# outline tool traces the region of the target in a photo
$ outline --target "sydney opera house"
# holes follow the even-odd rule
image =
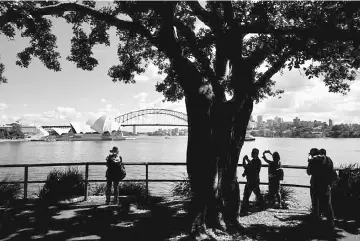
[[[28,139],[34,141],[47,141],[66,140],[70,141],[91,140],[119,140],[136,139],[131,137],[123,135],[120,124],[115,122],[107,116],[102,116],[97,119],[89,119],[86,123],[78,122],[70,122],[70,126],[57,126],[59,127],[51,126],[28,126],[20,125],[23,132]],[[8,126],[11,128],[11,125]]]

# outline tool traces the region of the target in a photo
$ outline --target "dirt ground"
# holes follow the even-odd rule
[[[33,200],[26,203],[21,203],[2,213],[3,221],[3,226],[0,232],[0,240],[120,240],[124,241],[139,240],[189,240],[188,234],[190,221],[186,212],[186,202],[179,200],[160,200],[151,202],[144,206],[139,206],[123,198],[121,205],[105,205],[105,197],[99,196],[92,196],[85,202],[80,199],[48,207],[40,204]],[[225,233],[219,230],[208,230],[209,240],[316,240],[360,240],[359,232],[360,224],[350,220],[337,220],[335,232],[331,236],[322,222],[313,223],[309,217],[308,207],[295,203],[290,203],[288,209],[280,209],[268,208],[262,211],[253,206],[248,215],[241,218],[242,229],[232,233]]]

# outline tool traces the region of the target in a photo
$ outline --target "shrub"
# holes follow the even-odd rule
[[[0,186],[0,205],[5,205],[6,203],[11,202],[19,198],[21,194],[22,190],[22,186],[20,182],[17,182],[10,184],[4,182],[9,182],[12,180],[7,176],[1,181]]]
[[[283,208],[288,208],[288,203],[292,201],[294,201],[295,196],[295,192],[292,188],[281,185],[280,188],[281,201],[282,203]],[[274,201],[272,200],[276,197],[271,197],[269,194],[268,188],[265,192],[262,192],[263,196],[264,194],[264,199],[269,202]]]
[[[192,195],[190,184],[188,177],[185,174],[182,179],[184,181],[180,182],[176,182],[171,192],[173,196],[174,196],[186,199],[191,199]]]
[[[344,170],[339,171],[339,179],[333,183],[332,188],[332,203],[335,215],[338,217],[347,218],[351,219],[355,218],[359,219],[360,213],[360,165],[356,164],[352,164],[345,166],[343,165],[340,167]]]
[[[83,173],[76,168],[69,168],[66,170],[57,170],[55,169],[48,174],[45,184],[41,190],[40,189],[39,198],[46,200],[52,203],[57,201],[64,200],[75,197],[84,195],[85,186]]]
[[[100,184],[96,183],[95,186],[91,187],[90,194],[90,195],[97,196],[101,196],[105,195],[106,189],[106,184],[102,183]]]
[[[140,205],[145,204],[146,204],[148,200],[147,197],[147,193],[146,186],[144,182],[124,182],[119,184],[119,196],[129,196],[133,197],[135,202]],[[150,193],[148,193],[150,199]]]
[[[148,201],[157,200],[156,197],[151,196],[150,193],[147,195],[146,186],[144,182],[122,182],[120,183],[119,184],[119,196],[130,196],[133,202],[137,203],[138,205],[142,205],[147,203]],[[102,183],[101,184],[97,184],[91,189],[90,194],[96,196],[105,195],[106,189],[106,184]]]

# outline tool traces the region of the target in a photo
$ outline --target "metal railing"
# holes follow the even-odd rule
[[[23,198],[27,200],[28,188],[28,184],[44,183],[47,181],[29,181],[29,168],[40,167],[73,166],[85,166],[85,175],[84,179],[85,183],[84,200],[87,200],[88,194],[88,189],[89,183],[100,182],[106,182],[106,179],[95,179],[89,180],[89,166],[103,166],[107,164],[104,162],[73,162],[71,163],[55,163],[33,164],[18,164],[0,165],[0,168],[24,168],[24,181],[20,181],[0,182],[6,184],[21,183],[25,186],[23,187],[24,193]],[[186,166],[186,163],[178,162],[137,162],[127,163],[123,162],[125,166],[145,166],[145,179],[125,179],[120,182],[145,182],[147,195],[149,192],[149,182],[184,182],[188,180],[180,179],[149,179],[149,166]],[[282,165],[282,168],[293,169],[305,169],[306,171],[307,166]],[[285,183],[281,186],[304,188],[311,188],[307,185],[291,184]],[[268,185],[268,183],[264,182],[260,182],[260,185]],[[238,184],[247,184],[243,181],[239,181]],[[262,167],[269,167],[265,163]],[[242,164],[238,164],[238,167],[244,166]],[[336,168],[334,170],[340,170],[342,169]]]

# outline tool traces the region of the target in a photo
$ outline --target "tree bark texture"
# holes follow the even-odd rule
[[[237,178],[237,165],[241,149],[243,145],[247,127],[253,107],[253,100],[249,97],[244,97],[242,101],[213,101],[204,95],[191,96],[187,94],[186,99],[186,103],[188,118],[188,129],[187,170],[190,181],[191,188],[194,195],[190,212],[193,219],[191,230],[193,237],[199,237],[202,233],[206,233],[206,227],[212,227],[225,229],[239,225],[240,202],[240,193]]]

